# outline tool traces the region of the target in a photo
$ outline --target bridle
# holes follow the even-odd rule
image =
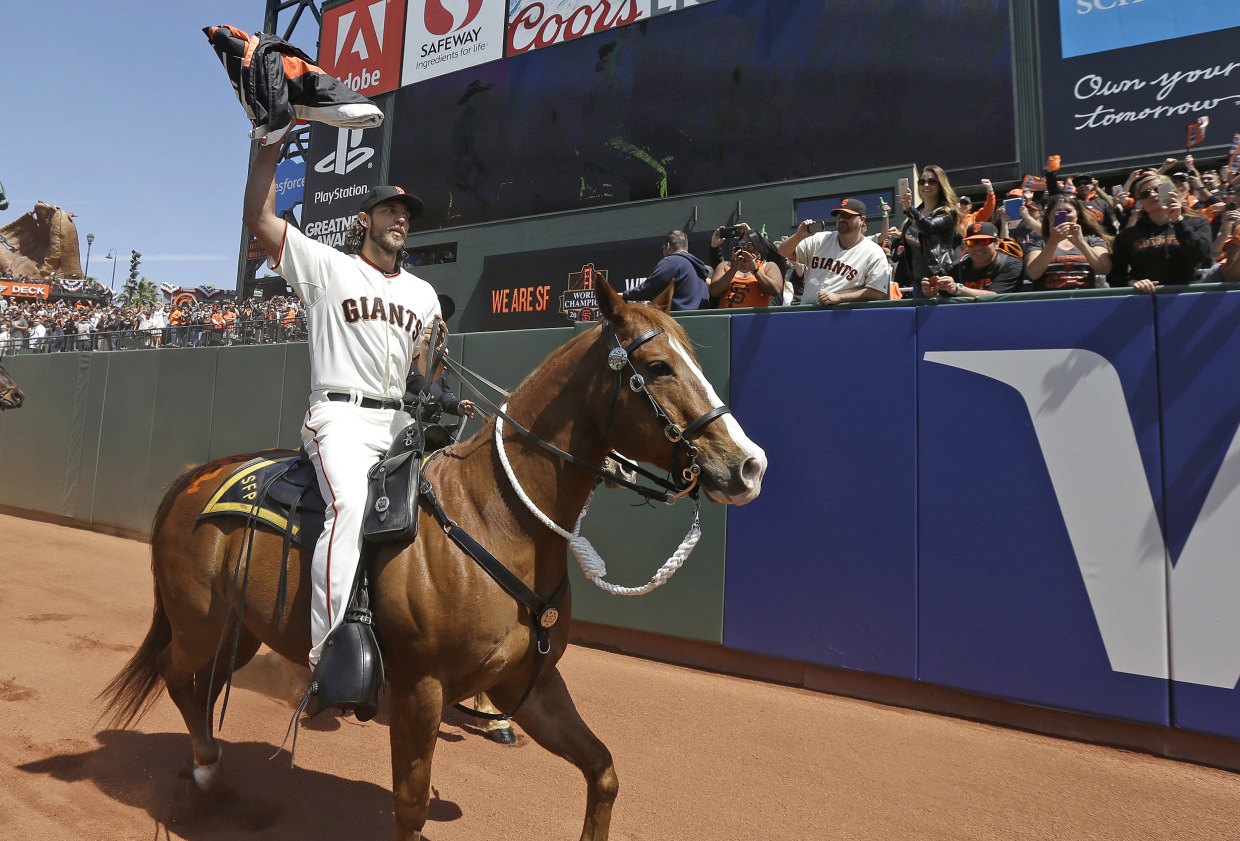
[[[732,410],[725,405],[720,405],[703,414],[683,428],[674,422],[646,386],[645,379],[635,368],[631,356],[635,350],[664,332],[661,328],[654,328],[634,338],[625,346],[621,345],[610,322],[602,328],[608,347],[608,366],[616,373],[604,433],[605,438],[609,435],[626,373],[628,373],[628,386],[633,392],[644,396],[658,421],[663,424],[665,437],[674,445],[668,471],[670,477],[675,476],[677,452],[684,453],[688,463],[680,472],[678,479],[672,482],[670,489],[674,498],[678,498],[695,489],[700,475],[700,468],[697,463],[698,449],[690,442],[698,437],[709,423]],[[628,467],[633,464],[625,459]]]
[[[609,433],[627,373],[629,387],[633,392],[644,395],[657,420],[662,424],[665,437],[674,444],[667,479],[654,474],[632,461],[614,452],[607,457],[629,472],[638,474],[657,485],[660,489],[649,488],[585,461],[540,438],[506,413],[505,409],[492,401],[469,380],[475,379],[507,397],[509,392],[445,355],[440,359],[492,412],[528,440],[565,461],[597,476],[602,480],[628,488],[648,499],[670,504],[687,494],[695,494],[701,469],[697,463],[698,449],[692,443],[710,422],[732,411],[725,405],[716,406],[683,427],[675,423],[647,388],[644,377],[636,370],[631,358],[633,351],[663,333],[662,328],[654,328],[621,345],[610,322],[603,324],[603,333],[608,349],[607,365],[616,373],[604,431],[605,438]],[[683,453],[689,464],[676,475],[677,455]]]

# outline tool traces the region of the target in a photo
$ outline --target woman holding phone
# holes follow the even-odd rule
[[[912,287],[914,297],[926,297],[920,281],[931,277],[944,275],[960,254],[962,225],[957,197],[942,167],[931,165],[923,169],[917,185],[920,204],[913,208],[911,190],[900,190],[897,196],[908,218],[901,232],[903,248],[895,268],[895,279],[900,287]]]
[[[1076,196],[1062,193],[1051,197],[1042,219],[1041,236],[1032,236],[1025,247],[1025,272],[1037,291],[1105,287],[1107,275],[1112,271],[1111,238],[1104,231],[1096,216]]]
[[[1157,286],[1163,284],[1188,284],[1194,280],[1197,269],[1206,265],[1212,243],[1211,230],[1204,217],[1184,205],[1170,178],[1165,175],[1157,174],[1140,179],[1135,188],[1136,209],[1132,223],[1115,238],[1112,255],[1113,267],[1108,279],[1112,287],[1130,286],[1140,291],[1152,294]]]

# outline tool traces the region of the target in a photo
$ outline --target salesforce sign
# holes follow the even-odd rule
[[[276,179],[276,201],[275,210],[278,215],[294,207],[303,201],[305,192],[306,166],[304,159],[298,158],[282,160],[277,166]]]

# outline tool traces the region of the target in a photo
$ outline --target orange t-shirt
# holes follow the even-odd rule
[[[719,297],[719,308],[767,307],[771,305],[772,297],[761,285],[756,276],[761,273],[764,265],[764,261],[756,261],[756,272],[751,274],[737,272],[728,286]]]

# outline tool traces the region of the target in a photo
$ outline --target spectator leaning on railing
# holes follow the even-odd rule
[[[1113,248],[1113,268],[1108,280],[1111,286],[1130,286],[1142,292],[1152,293],[1159,284],[1190,284],[1209,256],[1212,240],[1208,225],[1202,217],[1184,205],[1170,178],[1165,175],[1157,174],[1141,179],[1136,186],[1137,209],[1129,226],[1116,237]],[[1168,185],[1160,191],[1159,185]]]

